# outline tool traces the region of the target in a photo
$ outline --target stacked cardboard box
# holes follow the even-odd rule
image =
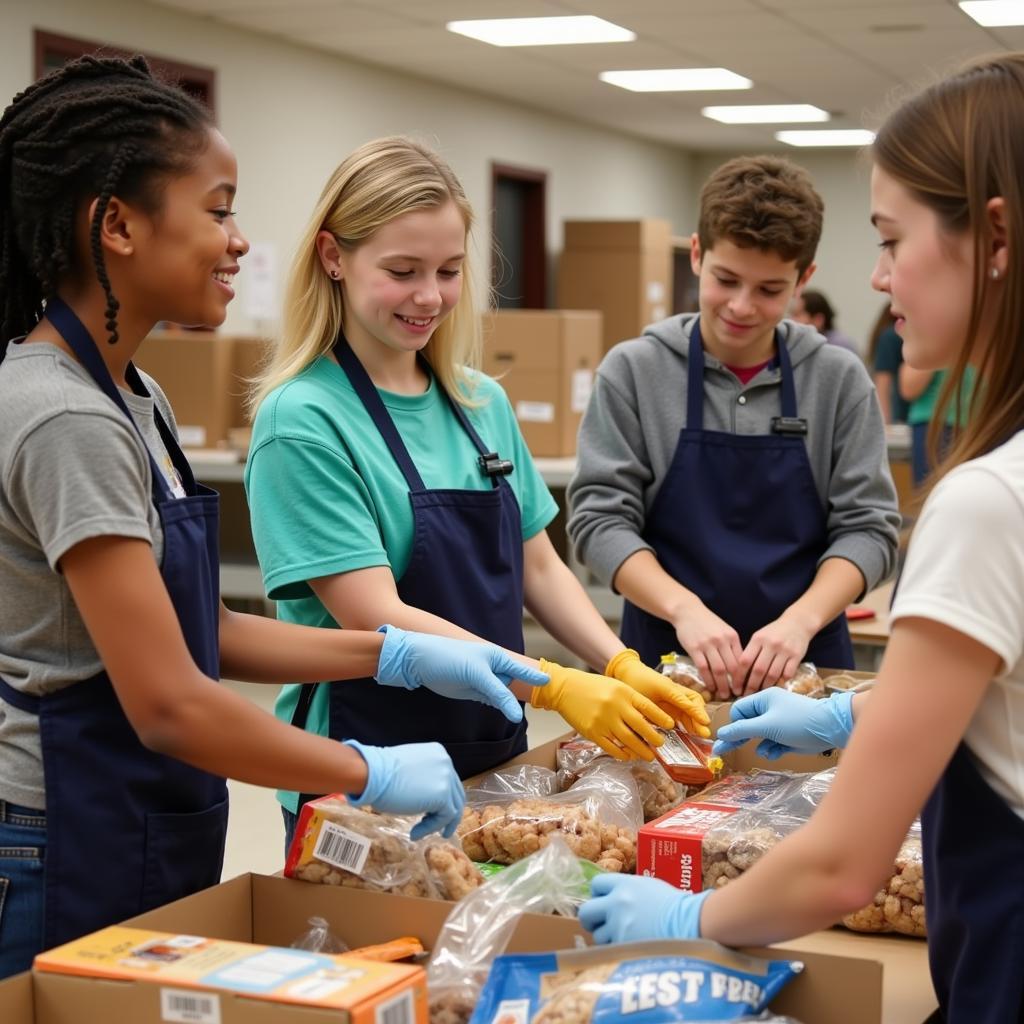
[[[621,341],[639,336],[645,326],[669,316],[672,310],[673,252],[670,223],[664,220],[645,219],[630,221],[566,221],[564,246],[559,265],[558,305],[566,309],[597,309],[603,313],[604,351]]]

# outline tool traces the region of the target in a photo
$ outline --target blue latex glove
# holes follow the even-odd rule
[[[523,719],[522,706],[507,687],[515,679],[536,686],[548,683],[548,675],[516,659],[493,645],[401,630],[396,626],[384,625],[377,630],[385,635],[375,678],[380,684],[414,689],[422,686],[442,696],[453,699],[474,700],[498,709],[511,721],[517,723]]]
[[[665,882],[654,878],[607,873],[596,876],[591,883],[592,898],[581,906],[578,915],[579,923],[593,934],[595,942],[600,944],[659,939],[692,939],[700,937],[700,914],[704,900],[711,894],[710,890],[696,894],[684,893]]]
[[[713,751],[717,756],[735,749],[754,738],[761,739],[756,751],[759,756],[772,760],[788,753],[817,753],[846,746],[853,728],[852,693],[837,694],[827,699],[813,699],[775,686],[737,700],[730,710],[731,722],[719,729]]]
[[[353,739],[344,743],[356,750],[366,762],[368,770],[367,783],[362,795],[347,797],[352,806],[372,805],[375,810],[402,815],[424,813],[424,817],[412,828],[410,835],[415,841],[437,830],[450,839],[461,821],[465,798],[465,792],[446,750],[440,743],[409,744],[390,747],[379,747],[364,745]]]

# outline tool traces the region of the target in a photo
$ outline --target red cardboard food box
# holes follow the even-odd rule
[[[704,836],[738,811],[739,807],[696,801],[688,801],[658,818],[642,826],[638,833],[636,874],[659,878],[686,892],[698,892],[702,890],[702,844]]]

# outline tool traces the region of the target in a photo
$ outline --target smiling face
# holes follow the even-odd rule
[[[944,229],[934,211],[920,202],[900,183],[876,166],[871,178],[872,220],[881,236],[880,253],[871,281],[874,288],[889,295],[896,329],[903,339],[903,357],[910,365],[920,369],[941,369],[953,363],[967,336],[974,283],[974,256],[969,233],[953,235]]]
[[[814,270],[813,264],[800,276],[796,261],[786,261],[774,252],[741,247],[726,239],[721,239],[705,252],[701,252],[699,240],[695,234],[691,241],[691,265],[699,280],[700,329],[706,351],[727,365],[743,367],[768,361],[774,353],[774,333],[796,291],[807,283]]]
[[[114,293],[154,321],[166,320],[188,325],[217,326],[224,321],[228,304],[235,295],[232,285],[241,258],[250,246],[236,225],[231,207],[236,188],[237,171],[235,157],[224,137],[215,130],[209,129],[208,143],[187,172],[170,178],[162,188],[159,208],[150,215],[135,211],[131,216],[132,257],[121,261]]]
[[[347,338],[357,353],[379,343],[396,352],[419,352],[458,303],[462,289],[462,266],[465,259],[467,229],[462,215],[452,201],[438,207],[406,213],[387,223],[356,249],[338,254],[338,267],[344,298],[344,327]]]

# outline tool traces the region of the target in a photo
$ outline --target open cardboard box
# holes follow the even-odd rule
[[[306,930],[309,916],[325,916],[334,931],[351,946],[378,943],[402,935],[416,935],[430,950],[452,905],[445,902],[309,884],[284,878],[248,874],[126,922],[135,927],[286,946]],[[771,949],[757,948],[744,950],[759,956],[790,956],[804,961],[806,969],[773,1001],[773,1009],[809,1024],[919,1024],[935,1009],[924,943],[899,937],[872,937],[834,931],[819,933]],[[0,984],[0,1020],[7,1024],[158,1024],[162,1021],[157,986],[28,972]],[[511,952],[537,952],[573,947],[584,933],[575,920],[541,915],[523,915],[507,948]],[[314,1010],[237,998],[227,1002],[237,1012],[222,1021],[286,1024],[309,1024],[327,1017]]]

